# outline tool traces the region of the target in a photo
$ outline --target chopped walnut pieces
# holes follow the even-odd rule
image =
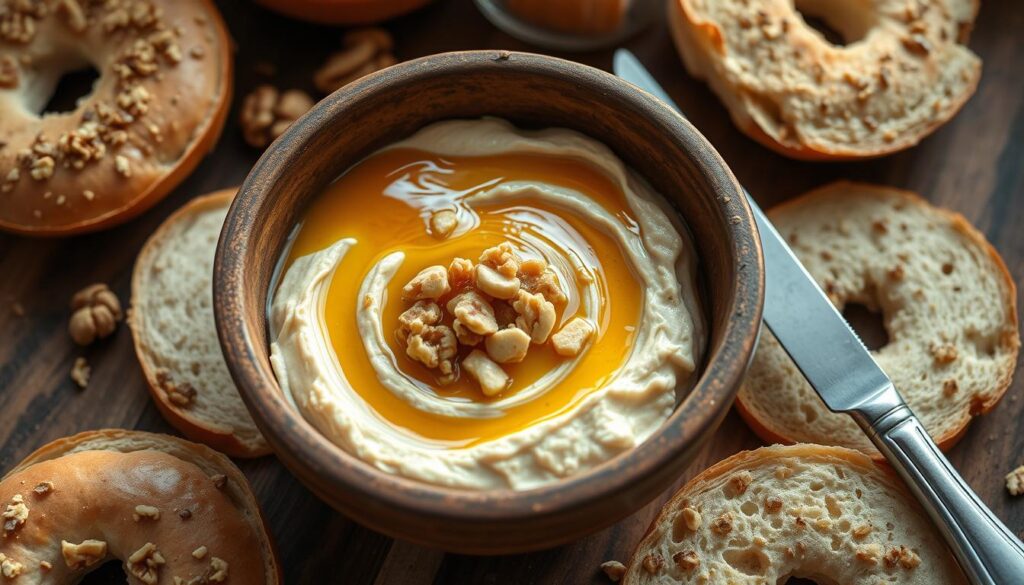
[[[19,83],[19,68],[15,59],[10,56],[4,56],[0,58],[0,88],[8,89],[12,89],[17,87]]]
[[[914,34],[909,37],[903,38],[901,42],[904,48],[910,53],[920,57],[926,57],[931,51],[931,47],[927,38],[920,34]]]
[[[431,235],[439,239],[445,239],[449,237],[458,225],[457,213],[453,210],[447,209],[433,212],[430,217],[430,225]]]
[[[600,565],[601,569],[608,578],[613,582],[619,582],[625,574],[627,569],[625,565],[618,561],[611,560],[605,562]]]
[[[0,39],[12,43],[27,44],[34,38],[36,31],[36,20],[46,15],[47,5],[41,2],[23,1],[9,2],[5,3],[0,11]]]
[[[956,360],[958,356],[958,354],[956,346],[950,343],[942,343],[940,344],[932,344],[929,349],[929,350],[937,364],[948,364]]]
[[[75,32],[84,32],[87,26],[87,20],[86,15],[82,7],[77,0],[58,0],[57,11],[63,15],[66,23],[71,30]]]
[[[1024,495],[1024,464],[1007,474],[1005,478],[1007,491],[1012,496],[1017,496]]]
[[[210,478],[214,485],[219,491],[225,488],[227,483],[227,476],[223,474],[216,474],[210,477]]]
[[[702,516],[697,510],[688,506],[682,509],[681,513],[684,524],[689,531],[694,532],[700,528],[702,524]]]
[[[134,509],[133,516],[134,522],[139,522],[144,519],[153,520],[159,520],[160,516],[160,512],[158,508],[150,505],[137,505]]]
[[[685,571],[691,571],[697,568],[701,562],[696,552],[689,550],[675,553],[672,558],[676,565],[681,569]]]
[[[861,540],[870,535],[873,530],[873,526],[870,524],[863,524],[856,527],[852,530],[852,535],[855,540]]]
[[[572,357],[579,355],[585,345],[589,340],[595,331],[594,327],[586,320],[580,317],[574,317],[557,332],[550,336],[553,349],[561,356]]]
[[[207,555],[208,551],[207,546],[201,546],[192,551],[192,556],[196,559],[203,559]]]
[[[8,505],[0,518],[3,518],[3,534],[5,538],[15,531],[25,523],[29,515],[29,509],[24,502],[24,497],[20,494],[15,494]]]
[[[731,476],[728,481],[729,487],[734,495],[740,495],[746,492],[747,489],[753,479],[751,475],[748,471],[742,471]]]
[[[516,297],[520,289],[520,279],[514,276],[507,276],[498,272],[497,270],[489,265],[481,263],[477,268],[476,275],[476,284],[479,289],[486,294],[499,299],[511,299]]]
[[[958,390],[958,384],[956,379],[948,379],[943,382],[943,396],[950,397],[956,394]]]
[[[664,565],[664,559],[659,555],[651,553],[646,555],[641,562],[641,567],[649,574],[654,574],[660,571]]]
[[[733,520],[731,512],[725,512],[712,521],[711,526],[712,531],[720,535],[728,534],[733,529]]]
[[[0,574],[2,574],[5,579],[12,579],[16,578],[22,574],[25,566],[23,564],[12,559],[0,554]]]
[[[516,327],[510,327],[496,332],[486,338],[485,347],[487,353],[496,363],[519,363],[527,356],[531,339],[524,331]]]
[[[887,271],[887,275],[890,280],[897,281],[902,281],[905,276],[905,270],[903,265],[898,264]]]
[[[515,277],[520,268],[521,260],[510,243],[503,242],[497,246],[484,250],[480,257],[479,261],[481,265],[489,267],[502,276],[509,277]]]
[[[881,546],[876,543],[870,543],[858,548],[855,555],[857,559],[868,564],[876,565],[882,556]]]
[[[343,50],[333,54],[326,61],[315,73],[313,79],[315,86],[324,93],[330,93],[366,75],[395,64],[396,60],[391,51],[394,42],[386,30],[378,28],[365,28],[350,31],[343,39]]]
[[[443,266],[435,265],[423,269],[402,288],[402,298],[406,300],[437,299],[452,291],[448,279],[448,272]]]
[[[441,310],[437,303],[429,300],[419,300],[400,315],[399,319],[402,329],[408,332],[417,333],[421,331],[428,325],[434,325],[440,322],[442,315]]]
[[[459,322],[469,330],[480,335],[489,335],[495,333],[498,329],[493,309],[486,299],[474,290],[469,290],[454,297],[448,302],[446,308]]]
[[[545,261],[537,259],[529,259],[522,262],[518,275],[523,289],[531,293],[539,294],[552,303],[559,304],[566,302],[567,298],[560,286],[554,272],[550,269]]]
[[[30,165],[30,171],[29,173],[32,178],[38,181],[46,180],[54,175],[55,161],[51,156],[45,155],[33,159]]]
[[[774,496],[770,496],[765,498],[764,505],[765,511],[770,514],[778,513],[782,508],[783,502],[780,497]]]
[[[128,158],[122,155],[117,155],[115,158],[115,169],[117,173],[126,178],[130,178],[132,176],[132,172],[130,162]]]
[[[887,567],[893,568],[898,565],[906,569],[913,569],[920,565],[921,559],[914,551],[902,545],[898,547],[892,547],[885,553],[884,562]]]
[[[449,283],[454,290],[460,290],[470,285],[475,282],[475,267],[472,261],[464,258],[456,257],[450,264],[448,272]]]
[[[530,293],[524,290],[520,290],[512,306],[518,315],[515,325],[530,334],[532,341],[537,344],[542,344],[546,342],[554,327],[557,316],[555,310],[554,305],[540,294]]]
[[[503,369],[483,352],[479,350],[473,350],[462,360],[462,369],[475,379],[479,384],[486,397],[494,396],[504,391],[510,383],[510,379]]]
[[[127,560],[126,567],[128,571],[146,585],[156,585],[158,582],[158,574],[160,566],[164,565],[166,561],[162,555],[157,549],[155,544],[148,542],[130,555]]]
[[[211,559],[210,566],[204,576],[208,582],[219,583],[225,582],[228,576],[229,566],[227,562],[217,557],[212,557]]]
[[[246,142],[252,146],[262,148],[284,133],[291,124],[313,107],[314,103],[311,97],[303,91],[294,89],[282,92],[270,85],[263,85],[258,87],[245,97],[240,114],[240,123]]]
[[[101,561],[106,557],[107,551],[107,543],[104,541],[90,539],[78,544],[74,544],[64,540],[61,541],[61,550],[66,566],[72,569],[80,569],[89,567]]]
[[[66,164],[77,170],[82,169],[90,162],[102,159],[106,152],[106,146],[100,137],[99,126],[96,122],[86,121],[78,128],[64,133],[58,138],[57,147]]]
[[[88,385],[91,375],[91,368],[85,357],[80,356],[75,359],[70,372],[70,379],[81,389],[85,389]]]
[[[457,320],[453,322],[453,327],[457,341],[463,345],[472,347],[477,345],[484,340],[484,336],[478,334],[471,331],[462,324],[461,322]]]
[[[39,564],[41,571],[45,572],[49,572],[53,567],[52,563],[49,562],[44,560],[39,562]]]
[[[409,357],[432,369],[440,369],[442,374],[450,374],[452,370],[452,360],[457,354],[457,341],[451,328],[443,325],[426,325],[418,332],[408,335],[406,352]]]
[[[40,497],[44,496],[50,493],[54,490],[54,484],[50,481],[44,481],[39,483],[33,488],[33,492]]]

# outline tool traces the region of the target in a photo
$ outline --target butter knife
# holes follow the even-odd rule
[[[988,509],[953,468],[857,336],[790,249],[752,197],[744,190],[759,230],[765,262],[765,304],[762,319],[830,410],[850,414],[915,494],[941,532],[970,582],[977,585],[1024,585],[1024,544]],[[614,56],[613,70],[617,76],[656,97],[682,115],[678,107],[630,50],[618,49]]]

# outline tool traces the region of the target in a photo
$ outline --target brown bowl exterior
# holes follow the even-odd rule
[[[452,551],[487,554],[520,552],[557,545],[590,534],[638,510],[674,482],[715,430],[731,404],[751,356],[759,329],[763,296],[763,262],[754,220],[733,176],[714,149],[687,121],[650,95],[600,70],[550,57],[505,51],[473,51],[430,56],[384,70],[339,90],[320,103],[268,149],[250,173],[230,209],[218,247],[214,279],[215,315],[226,362],[255,420],[283,463],[311,490],[335,508],[363,524],[397,538]],[[287,403],[270,367],[265,307],[276,262],[308,202],[342,172],[370,153],[436,120],[487,115],[502,117],[519,124],[569,127],[604,142],[654,186],[685,217],[696,241],[705,292],[709,334],[707,356],[697,384],[665,425],[642,445],[582,475],[529,491],[474,492],[440,488],[387,474],[351,456],[325,439]]]
[[[288,16],[319,24],[371,24],[399,16],[420,8],[432,0],[255,0],[260,4]]]

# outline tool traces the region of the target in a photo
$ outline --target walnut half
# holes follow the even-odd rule
[[[71,302],[72,314],[68,327],[69,334],[78,345],[88,345],[97,339],[106,337],[113,333],[117,324],[123,317],[121,305],[116,295],[110,290],[106,284],[98,283],[84,288],[74,295]]]
[[[247,96],[243,102],[239,120],[246,142],[254,147],[263,148],[286,131],[292,123],[313,107],[314,103],[311,97],[303,91],[294,89],[282,92],[270,85],[263,85],[258,87]]]

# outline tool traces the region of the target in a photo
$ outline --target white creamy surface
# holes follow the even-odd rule
[[[441,121],[388,148],[414,148],[445,156],[467,156],[512,153],[539,153],[583,159],[602,169],[623,192],[641,231],[639,236],[582,193],[555,185],[507,181],[475,193],[464,200],[467,205],[511,202],[524,196],[582,220],[616,240],[627,262],[631,264],[644,297],[631,354],[605,385],[589,393],[568,411],[501,438],[467,447],[447,448],[414,437],[378,416],[347,382],[321,319],[333,272],[356,241],[347,237],[323,250],[294,260],[274,296],[271,310],[272,364],[283,390],[307,420],[332,441],[369,464],[387,472],[435,484],[472,489],[530,489],[587,470],[644,441],[669,417],[675,405],[677,384],[685,382],[694,369],[702,347],[702,324],[695,304],[693,250],[655,200],[657,195],[601,143],[570,130],[522,131],[499,119]],[[381,317],[388,284],[405,257],[400,251],[384,257],[360,284],[357,321],[367,354],[384,388],[419,410],[452,417],[485,418],[500,416],[503,409],[538,397],[572,370],[584,354],[568,360],[526,389],[492,403],[454,402],[423,391],[399,370],[387,344]],[[583,289],[583,309],[588,319],[596,319],[600,301],[594,286]]]

